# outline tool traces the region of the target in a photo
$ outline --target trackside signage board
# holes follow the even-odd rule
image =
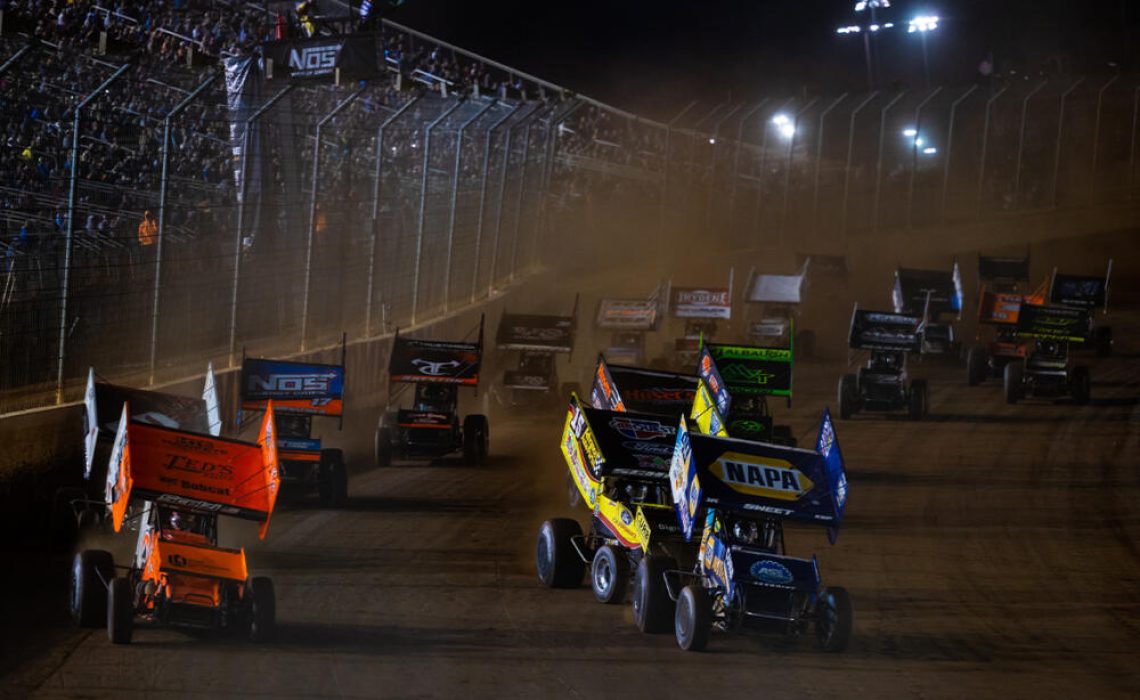
[[[242,408],[249,410],[263,410],[267,401],[272,400],[278,413],[341,416],[343,412],[345,373],[343,366],[248,358],[243,361],[241,376]]]
[[[263,538],[275,503],[280,484],[277,458],[272,402],[266,411],[257,443],[249,443],[159,427],[131,421],[126,406],[117,434],[107,478],[107,503],[111,506],[115,531],[120,531],[127,504],[133,498],[198,511],[261,521]]]
[[[1017,329],[1018,336],[1026,338],[1082,343],[1087,340],[1089,331],[1089,313],[1086,309],[1057,306],[1041,306],[1022,304],[1020,308]]]
[[[478,384],[480,365],[480,345],[472,343],[420,340],[398,337],[394,340],[389,367],[390,382],[433,383],[446,383],[473,386]]]
[[[847,483],[843,461],[829,413],[824,411],[815,451],[686,432],[685,440],[678,439],[673,459],[673,483],[675,503],[685,503],[684,512],[678,508],[682,528],[688,530],[701,503],[725,511],[761,513],[784,519],[835,527],[841,523],[847,498]],[[693,502],[693,484],[697,484],[698,500]]]
[[[496,336],[496,343],[499,348],[505,350],[529,350],[541,352],[571,353],[573,346],[575,319],[571,316],[509,314],[503,313]]]
[[[689,288],[675,287],[672,291],[672,308],[674,317],[682,318],[731,319],[731,305],[730,292],[728,288]]]
[[[920,348],[920,336],[917,329],[922,319],[915,316],[886,312],[858,309],[853,314],[849,338],[849,346],[854,349],[873,349],[918,352]]]

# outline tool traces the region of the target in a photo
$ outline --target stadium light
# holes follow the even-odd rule
[[[937,153],[937,149],[933,147],[928,147],[923,150],[924,155],[933,155]]]
[[[917,130],[913,128],[905,128],[902,133],[904,137],[912,138],[917,135]]]
[[[907,30],[909,34],[918,33],[921,39],[923,56],[923,61],[925,84],[929,90],[930,84],[930,78],[927,43],[927,34],[938,29],[940,18],[936,15],[919,15],[909,21]]]
[[[860,21],[859,24],[854,24],[837,27],[835,31],[838,35],[855,34],[861,34],[863,38],[865,59],[868,79],[868,87],[874,90],[875,82],[875,72],[872,60],[871,43],[871,36],[894,27],[894,22],[880,22],[877,12],[891,7],[890,0],[859,0],[854,5],[854,10]]]
[[[776,128],[778,133],[784,138],[789,140],[793,138],[796,133],[796,126],[790,117],[783,113],[778,113],[772,117],[770,121]]]

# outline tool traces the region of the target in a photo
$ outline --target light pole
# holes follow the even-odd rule
[[[876,80],[876,73],[872,59],[871,36],[883,30],[893,28],[894,24],[890,22],[880,23],[877,10],[891,8],[890,0],[860,0],[853,6],[859,20],[859,23],[836,28],[836,33],[842,35],[855,33],[862,34],[868,83],[868,88],[874,91]]]
[[[937,29],[940,18],[936,15],[919,15],[908,22],[908,33],[919,33],[921,39],[925,82],[925,86],[929,89],[931,83],[930,78],[927,43],[927,33]]]

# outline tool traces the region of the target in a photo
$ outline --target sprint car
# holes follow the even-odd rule
[[[52,515],[52,526],[62,540],[70,540],[76,529],[85,530],[104,521],[106,506],[104,499],[104,486],[107,462],[123,406],[130,403],[133,420],[171,428],[178,428],[218,436],[222,427],[215,376],[212,363],[207,366],[202,398],[194,398],[115,385],[97,381],[94,369],[89,369],[84,402],[84,467],[81,480],[75,479],[75,485],[62,488],[56,492]]]
[[[1024,361],[1027,355],[1028,347],[1025,341],[1017,336],[1018,315],[1022,304],[1040,305],[1044,303],[1044,290],[1028,295],[1006,292],[992,292],[983,288],[980,295],[978,317],[980,341],[983,326],[993,327],[993,336],[987,343],[976,345],[967,352],[967,383],[972,386],[979,384],[991,377],[1003,377],[1005,366],[1011,362]]]
[[[806,258],[798,274],[763,274],[751,273],[747,289],[748,293],[747,301],[753,309],[749,332],[753,341],[762,347],[797,347],[799,355],[809,357],[815,354],[816,339],[814,332],[809,330],[797,331],[796,323],[804,297],[805,283],[810,264],[810,258]]]
[[[517,351],[519,355],[516,369],[504,371],[503,384],[510,392],[511,404],[518,406],[536,406],[554,401],[559,405],[573,387],[559,383],[556,359],[561,354],[572,355],[577,323],[578,297],[570,316],[518,314],[503,314],[496,336],[497,349],[506,352]]]
[[[688,369],[694,366],[702,344],[714,337],[717,331],[717,322],[731,320],[734,269],[730,268],[727,287],[722,288],[718,287],[671,287],[671,316],[684,324],[682,334],[674,339],[670,352],[672,356],[672,369]]]
[[[921,354],[928,355],[958,356],[959,346],[950,315],[960,320],[963,301],[963,294],[959,267],[956,261],[950,271],[925,270],[897,267],[892,291],[892,300],[895,314],[921,316],[921,324],[918,331]]]
[[[536,568],[540,581],[549,588],[577,588],[589,566],[592,591],[599,602],[614,604],[623,602],[633,574],[648,566],[653,570],[694,565],[697,547],[681,540],[671,509],[668,482],[668,467],[676,432],[670,417],[599,409],[583,406],[576,395],[571,396],[560,448],[583,501],[592,511],[591,525],[585,533],[576,519],[556,518],[545,521],[540,528],[536,548]],[[661,621],[671,613],[672,602],[661,596],[634,598],[634,617],[643,629],[660,631]]]
[[[106,477],[105,500],[114,532],[121,532],[126,520],[138,523],[138,539],[131,566],[117,567],[111,554],[103,550],[82,550],[73,558],[69,597],[71,614],[79,626],[105,627],[112,644],[127,644],[132,641],[136,619],[152,623],[243,632],[256,642],[271,640],[276,630],[276,597],[271,578],[249,576],[244,550],[219,547],[217,523],[222,515],[259,522],[259,536],[264,539],[280,486],[272,404],[267,405],[257,443],[248,443],[148,424],[134,419],[128,404],[124,405]]]
[[[907,354],[920,352],[923,346],[920,330],[922,318],[894,313],[859,309],[856,303],[852,316],[848,346],[854,351],[869,350],[869,358],[856,374],[843,374],[838,387],[838,401],[840,417],[845,420],[864,410],[890,411],[907,410],[911,419],[920,420],[927,414],[927,385],[925,380],[919,379],[910,380],[906,368]]]
[[[1088,342],[1089,324],[1089,311],[1078,308],[1047,305],[1031,305],[1023,303],[1019,309],[1016,330],[1018,339],[1029,341],[1032,345],[1024,360],[1015,360],[1005,364],[1003,377],[1005,397],[1011,405],[1029,396],[1049,398],[1069,395],[1078,404],[1089,403],[1091,391],[1091,381],[1088,366],[1071,364],[1070,345]]]
[[[461,450],[465,463],[476,465],[486,460],[489,448],[489,425],[485,414],[468,414],[460,425],[458,409],[459,388],[463,386],[478,387],[483,346],[483,321],[481,317],[477,343],[423,340],[400,337],[398,331],[394,339],[389,364],[389,410],[381,416],[375,435],[375,462],[382,467],[390,466],[394,459],[437,459]],[[413,404],[410,409],[399,408],[400,395],[409,385],[414,387]]]
[[[657,329],[663,313],[663,308],[668,299],[667,282],[662,282],[647,299],[626,299],[604,298],[599,301],[594,325],[598,331],[611,331],[610,341],[604,352],[611,360],[624,364],[638,366],[646,363],[646,333]]]
[[[240,381],[241,401],[237,416],[237,426],[243,426],[243,419],[254,419],[264,412],[268,401],[272,400],[276,409],[276,431],[282,480],[286,487],[316,489],[322,506],[342,508],[348,499],[348,473],[342,449],[324,447],[321,437],[313,437],[313,419],[336,418],[338,431],[343,425],[345,374],[344,360],[346,348],[342,338],[341,364],[335,365],[264,359],[243,358]]]
[[[677,644],[685,651],[700,651],[707,647],[711,631],[780,630],[789,635],[813,630],[819,647],[828,652],[841,652],[848,644],[854,619],[850,597],[844,587],[823,586],[817,559],[792,558],[785,551],[783,523],[787,521],[828,527],[829,540],[834,544],[843,518],[848,492],[844,464],[829,413],[825,410],[814,450],[810,450],[689,432],[686,419],[680,421],[670,472],[671,493],[677,519],[686,542],[700,540],[699,559],[693,568],[666,569],[639,579],[640,585],[665,591],[676,602],[673,623]]]

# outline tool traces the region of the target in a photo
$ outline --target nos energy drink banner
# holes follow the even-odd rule
[[[272,400],[277,413],[295,413],[337,416],[343,415],[344,377],[344,367],[340,366],[256,359],[246,359],[242,366],[241,383],[242,409],[262,410],[266,401]]]

